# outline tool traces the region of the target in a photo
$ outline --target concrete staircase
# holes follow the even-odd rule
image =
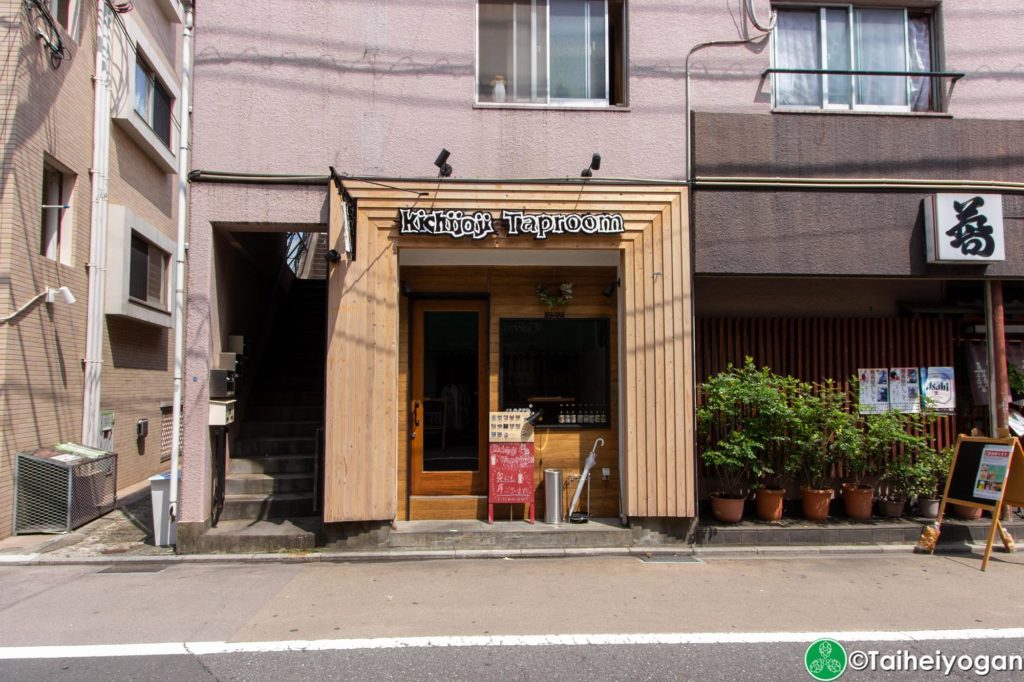
[[[203,537],[203,551],[264,551],[313,549],[320,515],[317,504],[317,439],[324,417],[325,330],[326,286],[325,280],[295,280],[275,323],[258,372],[243,389],[247,408],[227,468],[224,506],[217,526]]]

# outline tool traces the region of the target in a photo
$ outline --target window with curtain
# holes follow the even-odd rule
[[[873,8],[846,6],[778,8],[774,44],[774,68],[794,70],[923,72],[934,71],[932,17],[930,13],[900,8]],[[841,73],[775,73],[773,79],[775,105],[780,108],[860,109],[906,111],[932,111],[937,109],[934,79],[924,76],[863,75]]]
[[[171,142],[171,122],[174,99],[156,76],[154,70],[144,61],[140,55],[137,59],[135,69],[135,110],[146,122],[152,129],[163,143],[169,147]]]
[[[478,0],[477,100],[481,103],[545,104],[599,106],[624,104],[624,48],[625,0]]]

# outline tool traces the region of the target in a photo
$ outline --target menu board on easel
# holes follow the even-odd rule
[[[1000,520],[1004,504],[1024,506],[1024,450],[1017,438],[991,438],[960,436],[947,480],[946,489],[941,503],[937,522],[941,524],[945,511],[946,504],[950,502],[991,512],[992,520],[982,563],[982,570],[986,570],[996,532],[1001,529]]]
[[[521,411],[491,412],[489,422],[488,477],[488,522],[493,523],[493,504],[527,504],[529,512],[529,523],[535,523],[534,493],[535,456],[533,439],[534,435],[533,426],[526,422],[529,413]]]

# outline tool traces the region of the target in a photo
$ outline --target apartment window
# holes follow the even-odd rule
[[[129,274],[129,297],[143,303],[165,310],[167,306],[167,272],[169,261],[169,254],[154,245],[133,231],[131,235]]]
[[[40,254],[50,259],[66,264],[71,262],[71,214],[70,205],[76,175],[64,171],[50,162],[44,161],[43,169],[40,240]]]
[[[830,5],[822,7],[779,8],[777,28],[774,33],[774,67],[781,69],[816,69],[840,71],[865,71],[914,72],[935,70],[932,13],[901,8],[874,8]],[[934,79],[927,77],[873,75],[774,73],[775,106],[782,108],[864,109],[886,111],[934,111],[937,101]]]
[[[70,0],[49,0],[48,7],[50,14],[54,20],[67,30],[70,24]]]
[[[171,142],[171,115],[173,100],[171,95],[156,76],[153,69],[139,56],[136,61],[135,74],[135,110],[146,122],[164,144],[169,147]]]
[[[625,0],[478,0],[478,20],[477,100],[481,103],[504,103],[573,106],[625,105]]]

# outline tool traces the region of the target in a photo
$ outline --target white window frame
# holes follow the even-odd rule
[[[105,310],[107,315],[128,318],[156,326],[170,328],[173,324],[171,304],[174,287],[174,268],[171,260],[175,251],[175,241],[125,206],[110,204],[108,208],[108,225],[106,270],[107,274]],[[133,233],[167,255],[163,277],[163,301],[159,304],[135,298],[130,295],[131,270],[131,241]]]
[[[131,259],[129,256],[129,299],[142,305],[146,305],[164,311],[169,309],[168,287],[170,262],[172,254],[162,249],[144,236],[138,229],[132,228],[129,237],[129,253],[132,248],[132,241],[137,238],[147,245],[146,276],[146,294],[144,299],[133,295],[131,290],[132,266]],[[160,290],[157,297],[152,297],[149,287],[152,280],[150,276],[149,269],[153,262],[152,253],[154,249],[160,257]]]
[[[74,193],[77,175],[48,156],[44,156],[41,178],[42,182],[40,208],[40,243],[39,254],[46,258],[68,266],[72,265]],[[60,185],[55,196],[48,191],[46,177],[49,172],[60,176]]]
[[[510,102],[498,103],[481,100],[479,91],[480,75],[480,18],[479,1],[475,5],[475,43],[474,100],[477,106],[486,107],[560,107],[583,108],[608,108],[618,106],[611,103],[611,62],[608,0],[603,0],[605,26],[604,45],[604,65],[605,97],[588,99],[570,98],[552,98],[550,94],[551,63],[550,36],[551,32],[550,15],[550,0],[545,5],[546,18],[545,55],[547,59],[547,91],[542,98],[537,92],[537,60],[535,47],[531,56],[532,85],[531,102]],[[506,0],[514,5],[530,3],[531,11],[531,45],[536,46],[538,40],[537,31],[537,0]],[[518,30],[518,23],[513,18],[512,29],[513,68],[518,62],[517,56],[518,42],[515,37]],[[517,93],[516,81],[518,77],[518,71],[514,69],[508,83],[510,93]],[[590,5],[588,2],[586,29],[589,36],[590,26]],[[591,67],[590,60],[586,59],[588,74]],[[625,51],[624,43],[620,50]]]
[[[142,118],[162,143],[163,139],[154,127],[154,119],[156,111],[156,99],[158,89],[170,99],[168,140],[165,146],[169,147],[174,138],[173,131],[174,127],[176,99],[163,84],[153,67],[148,63],[144,57],[136,56],[135,69],[134,93],[136,97],[133,104],[135,112]],[[145,111],[140,111],[138,107],[139,84],[138,79],[140,69],[145,79]]]
[[[866,76],[849,76],[851,85],[850,103],[833,104],[828,101],[828,74],[817,75],[820,80],[821,98],[818,106],[800,104],[796,105],[779,104],[777,100],[778,89],[776,79],[779,74],[772,73],[772,108],[781,111],[801,110],[822,111],[861,111],[885,113],[914,113],[923,114],[939,112],[940,97],[933,78],[929,85],[932,89],[932,108],[927,112],[913,112],[911,76],[905,76],[906,92],[906,105],[870,105],[857,103],[858,79]],[[822,69],[827,69],[826,9],[845,9],[847,13],[847,24],[849,39],[849,54],[851,70],[857,70],[857,61],[854,10],[859,9],[874,9],[903,10],[904,43],[906,71],[910,71],[911,59],[909,29],[909,13],[912,7],[861,5],[842,3],[809,4],[775,4],[777,10],[817,11],[819,15],[818,39]],[[930,43],[929,47],[933,71],[937,64],[935,14],[931,13]],[[777,40],[773,31],[771,38],[771,62],[773,69],[778,65]]]
[[[143,31],[129,13],[124,20],[127,36],[115,31],[114,37],[118,53],[115,58],[118,62],[114,72],[120,74],[124,82],[118,84],[128,96],[116,99],[112,118],[138,145],[166,174],[177,173],[177,153],[181,102],[179,85],[174,69]],[[140,55],[172,100],[171,117],[170,144],[165,144],[152,128],[146,118],[135,109],[137,85],[136,80],[136,63]]]
[[[58,7],[60,0],[46,0],[44,4],[56,24],[62,28],[70,39],[77,42],[79,26],[80,4],[79,0],[67,0],[68,10],[67,24],[62,24],[58,18]]]

